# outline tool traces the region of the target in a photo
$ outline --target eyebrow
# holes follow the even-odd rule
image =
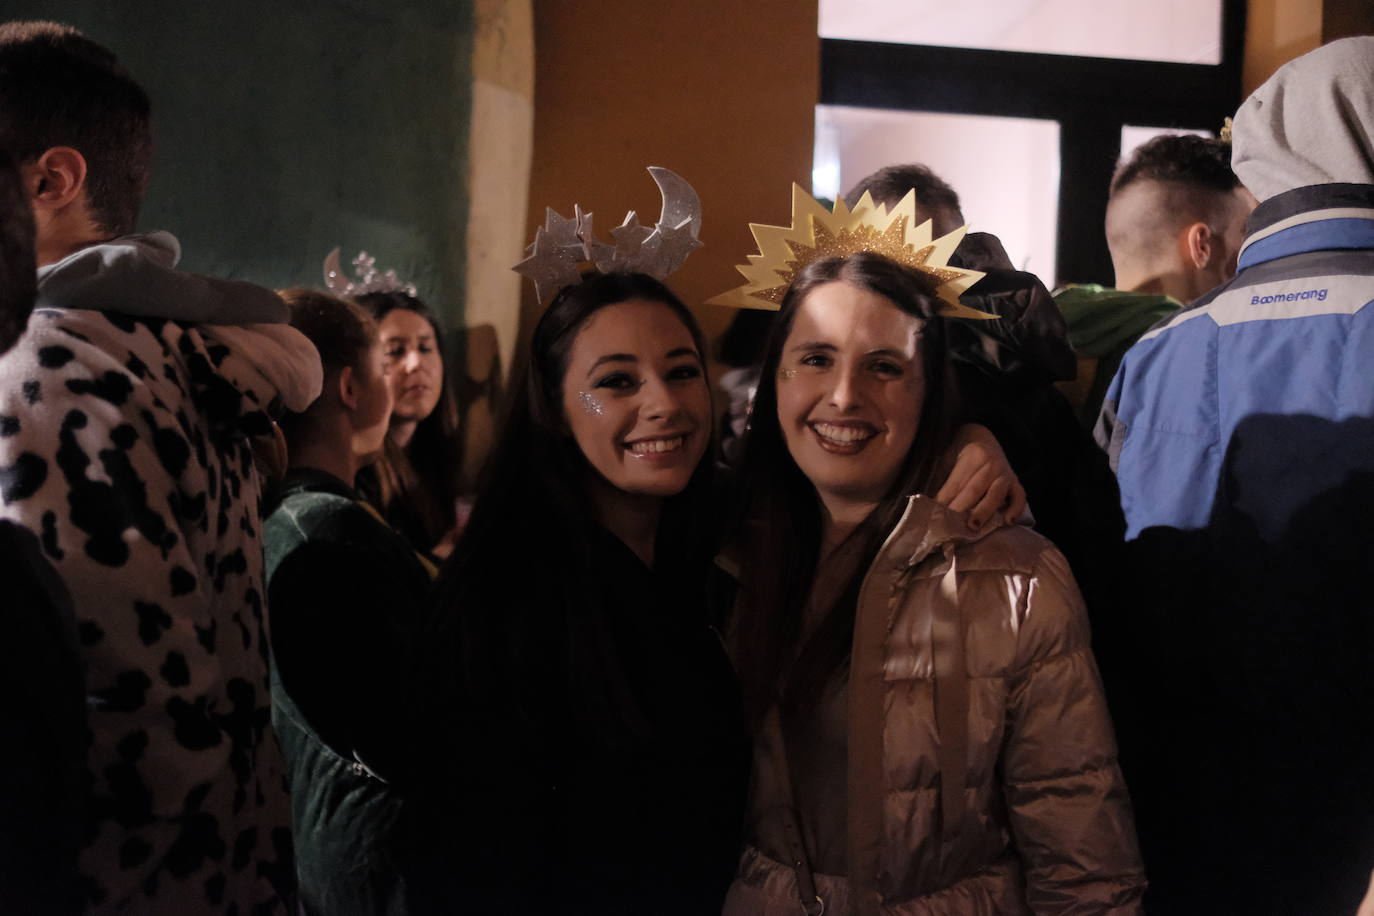
[[[390,335],[383,339],[387,343],[396,342],[407,342],[411,339],[411,335],[399,334]],[[413,338],[420,342],[430,341],[434,339],[434,334],[426,333]]]
[[[638,357],[632,354],[620,353],[614,353],[601,356],[593,363],[588,372],[588,377],[595,373],[597,369],[607,362],[623,362],[638,363]],[[673,359],[683,357],[691,357],[700,363],[700,356],[693,347],[681,347],[668,352],[664,358]]]
[[[587,373],[589,378],[602,365],[609,362],[627,362],[638,363],[637,357],[631,354],[619,353],[614,353],[601,356],[594,362]]]
[[[820,351],[838,352],[838,348],[834,345],[823,341],[805,341],[790,348],[791,352],[822,350]],[[909,361],[912,357],[905,352],[891,348],[879,348],[865,352],[864,356],[887,356],[902,361]]]

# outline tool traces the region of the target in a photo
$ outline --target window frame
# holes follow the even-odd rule
[[[1103,229],[1109,184],[1119,156],[1122,127],[1128,125],[1217,131],[1240,104],[1246,0],[1222,0],[1222,61],[1218,64],[1193,64],[970,49],[821,38],[820,103],[826,105],[1056,120],[1060,125],[1060,178],[1056,254],[1057,277],[1045,281],[1110,283],[1113,274]]]

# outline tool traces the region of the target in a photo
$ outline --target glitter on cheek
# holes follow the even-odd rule
[[[778,370],[778,378],[781,380],[786,381],[794,379],[797,377],[798,373],[796,369],[786,368]]]
[[[598,399],[590,392],[583,391],[578,393],[578,400],[585,412],[593,416],[604,416],[605,412],[604,407]]]

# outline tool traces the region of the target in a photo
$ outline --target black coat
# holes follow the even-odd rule
[[[463,606],[446,606],[442,584],[436,617],[443,622],[422,645],[423,669],[447,674],[429,682],[426,719],[448,732],[418,757],[439,763],[424,784],[427,796],[415,804],[422,846],[432,852],[422,880],[432,894],[425,912],[641,914],[712,914],[718,911],[737,862],[748,777],[749,743],[743,727],[735,678],[717,632],[708,625],[704,568],[687,577],[647,568],[618,538],[588,524],[577,548],[561,556],[522,556],[528,575],[500,583],[501,595],[466,594]]]
[[[976,232],[965,237],[950,263],[987,273],[960,298],[964,305],[999,316],[992,320],[949,320],[949,346],[968,419],[986,426],[998,440],[1026,491],[1036,530],[1051,540],[1065,555],[1082,590],[1096,630],[1112,614],[1125,527],[1116,481],[1105,455],[1078,422],[1072,408],[1053,383],[1074,378],[1077,365],[1063,318],[1049,291],[1034,274],[1013,270],[996,237]]]
[[[44,558],[37,538],[29,531],[8,521],[0,521],[0,578],[6,632],[0,643],[0,731],[5,737],[0,761],[0,912],[49,916],[82,912],[83,900],[77,876],[77,861],[86,825],[87,803],[85,687],[76,623],[66,590]]]

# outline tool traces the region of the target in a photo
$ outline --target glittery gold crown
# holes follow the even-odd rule
[[[792,186],[792,226],[750,225],[760,253],[748,256],[749,264],[737,267],[748,283],[706,301],[713,304],[744,308],[777,310],[793,278],[810,263],[830,257],[845,257],[860,252],[872,252],[930,277],[944,306],[939,312],[945,316],[983,319],[997,317],[960,304],[959,295],[983,276],[981,272],[950,267],[947,262],[965,233],[967,226],[935,240],[931,221],[915,224],[915,191],[910,192],[890,211],[874,202],[866,191],[852,211],[841,199],[829,211],[796,184]]]

